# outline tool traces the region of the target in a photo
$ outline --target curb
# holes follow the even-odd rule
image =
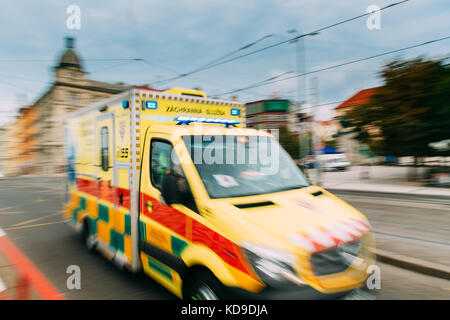
[[[408,257],[383,250],[377,249],[376,252],[377,261],[392,265],[397,266],[401,268],[444,279],[450,280],[450,267],[443,265],[435,263],[425,261],[420,259]]]
[[[430,199],[443,200],[450,200],[450,196],[442,195],[434,195],[422,193],[400,192],[393,192],[379,191],[365,190],[357,189],[359,190],[345,189],[338,189],[331,187],[330,188],[326,187],[321,187],[332,193],[341,194],[349,193],[357,195],[374,194],[378,196],[403,196],[413,198],[413,199],[419,197]]]

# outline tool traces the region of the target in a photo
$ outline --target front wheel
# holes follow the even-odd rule
[[[202,270],[195,274],[190,282],[186,291],[185,300],[219,300],[224,299],[224,290],[223,286],[217,278],[213,274],[206,270]]]

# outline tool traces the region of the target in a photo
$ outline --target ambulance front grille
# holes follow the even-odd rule
[[[359,241],[354,241],[354,242],[339,246],[328,250],[322,251],[312,255],[312,264],[316,275],[319,276],[329,275],[343,272],[349,268],[353,261],[357,257],[359,250]]]

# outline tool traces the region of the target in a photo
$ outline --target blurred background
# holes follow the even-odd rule
[[[61,291],[65,291],[63,266],[74,255],[54,253],[73,251],[74,238],[68,239],[60,225],[63,196],[64,158],[62,119],[68,113],[134,87],[163,90],[174,87],[199,88],[214,98],[239,101],[246,104],[247,126],[262,129],[278,129],[280,142],[312,181],[332,191],[366,214],[373,224],[384,274],[381,298],[449,298],[450,172],[450,5],[447,0],[423,1],[372,0],[336,2],[317,0],[293,1],[217,1],[195,0],[155,1],[17,1],[4,3],[0,12],[0,161],[0,225]],[[103,264],[93,263],[77,248],[75,257],[84,259],[87,276],[94,282],[81,292],[66,292],[70,298],[124,298],[117,290],[100,290],[98,281],[111,280],[111,289],[120,289],[135,298],[160,298],[168,295],[154,283],[150,294],[141,282],[117,282],[115,271]]]

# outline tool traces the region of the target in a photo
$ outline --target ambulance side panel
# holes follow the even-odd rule
[[[65,216],[78,231],[87,226],[92,234],[96,237],[99,251],[109,258],[120,264],[133,269],[133,261],[132,222],[131,210],[132,206],[131,155],[132,146],[131,141],[132,131],[131,116],[131,103],[123,104],[123,100],[129,101],[130,92],[95,106],[89,110],[65,120],[66,144],[66,155],[68,166],[68,186],[69,200],[65,209]]]

